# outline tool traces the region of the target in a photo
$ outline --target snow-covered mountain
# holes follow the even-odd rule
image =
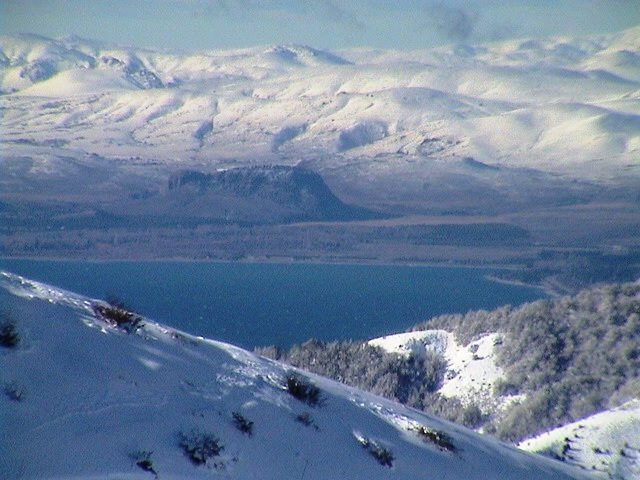
[[[74,37],[57,40],[30,35],[0,37],[0,104],[3,110],[1,151],[10,175],[77,173],[83,167],[108,164],[119,168],[204,166],[214,168],[254,164],[306,164],[322,175],[348,182],[353,191],[370,188],[374,194],[381,184],[395,186],[395,194],[421,192],[444,171],[463,181],[468,175],[488,184],[496,184],[496,169],[534,169],[549,174],[592,180],[638,177],[640,152],[640,26],[616,34],[583,38],[528,39],[476,46],[461,45],[414,52],[357,49],[332,53],[298,45],[277,46],[191,54],[112,46]]]
[[[481,436],[466,429],[320,377],[305,374],[227,344],[188,335],[94,300],[4,272],[0,273],[0,298],[4,309],[1,332],[0,361],[4,394],[0,396],[0,475],[3,479],[84,478],[207,478],[213,476],[244,479],[421,478],[474,479],[552,479],[587,478],[583,473],[559,462],[532,455]]]

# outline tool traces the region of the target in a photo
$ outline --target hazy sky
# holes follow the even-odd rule
[[[640,24],[640,0],[349,0],[4,0],[0,0],[0,33],[26,32],[58,37],[72,34],[128,45],[195,50],[289,43],[307,44],[322,48],[339,48],[361,46],[407,49],[423,48],[441,44],[462,42],[473,43],[507,38],[567,34],[601,33],[619,30]]]

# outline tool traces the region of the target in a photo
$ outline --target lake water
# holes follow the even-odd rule
[[[322,340],[367,339],[405,330],[415,324],[441,313],[465,312],[471,309],[489,309],[506,304],[515,305],[545,296],[540,290],[490,281],[485,277],[491,270],[459,268],[363,265],[155,262],[109,262],[0,260],[0,268],[95,298],[115,296],[131,308],[150,318],[194,334],[225,341],[247,348],[263,345],[277,345],[285,347],[313,338]]]

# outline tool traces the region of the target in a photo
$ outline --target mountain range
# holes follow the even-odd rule
[[[442,182],[466,189],[470,199],[491,196],[516,201],[522,196],[568,198],[596,185],[637,183],[639,174],[640,128],[640,26],[619,33],[581,38],[524,39],[476,46],[459,45],[412,52],[359,49],[330,52],[299,45],[282,45],[233,50],[186,53],[108,45],[76,37],[54,39],[25,34],[0,37],[0,103],[2,107],[2,191],[17,189],[29,180],[79,176],[89,183],[94,176],[142,181],[186,168],[211,170],[241,166],[302,164],[322,175],[339,196],[364,199],[367,204],[401,203],[424,198],[435,200],[451,191]]]

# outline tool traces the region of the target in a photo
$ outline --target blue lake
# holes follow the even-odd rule
[[[537,289],[494,282],[485,277],[493,271],[486,269],[366,265],[224,263],[167,262],[104,262],[12,260],[2,259],[0,263],[2,269],[96,298],[114,296],[136,311],[150,318],[194,334],[226,341],[248,348],[263,345],[289,346],[313,338],[322,340],[367,339],[404,330],[421,321],[442,313],[465,312],[472,309],[489,309],[506,304],[515,305],[544,297],[543,292]]]

